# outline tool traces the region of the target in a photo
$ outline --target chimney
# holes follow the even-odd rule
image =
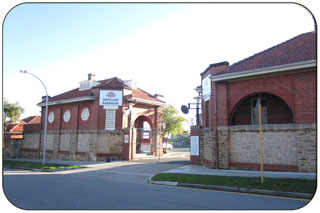
[[[122,82],[129,87],[131,89],[136,89],[136,82],[132,80],[129,80]]]
[[[42,101],[46,102],[44,101],[46,101],[46,96],[42,96]],[[48,100],[52,97],[48,96]]]
[[[222,62],[211,64],[209,66],[205,71],[200,74],[203,80],[207,75],[206,75],[209,71],[209,74],[214,75],[217,73],[221,72],[222,71],[228,71],[229,67],[229,62],[225,61]]]
[[[154,94],[154,96],[155,98],[160,100],[163,101],[164,101],[164,96],[160,94]]]
[[[91,73],[89,73],[88,76],[88,80],[90,81],[94,81],[95,79],[95,74]]]

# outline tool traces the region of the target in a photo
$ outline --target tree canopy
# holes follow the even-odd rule
[[[19,120],[21,115],[24,111],[24,110],[21,106],[20,107],[18,102],[14,103],[9,103],[5,98],[3,101],[3,122],[6,123],[6,121],[10,121],[15,123],[16,122]]]
[[[178,112],[175,108],[174,106],[168,105],[164,107],[163,115],[164,119],[164,128],[163,135],[167,135],[168,136],[170,134],[174,135],[178,134],[182,134],[184,130],[182,124],[186,119],[180,116],[178,116]]]

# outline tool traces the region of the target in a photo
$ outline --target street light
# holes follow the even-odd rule
[[[45,120],[44,135],[43,154],[42,165],[45,165],[46,157],[46,148],[47,132],[47,125],[48,109],[48,95],[46,87],[43,82],[42,82],[40,78],[39,78],[35,75],[31,73],[30,73],[25,70],[24,71],[20,70],[21,73],[23,73],[31,75],[35,77],[41,82],[45,89],[46,95],[46,103]]]

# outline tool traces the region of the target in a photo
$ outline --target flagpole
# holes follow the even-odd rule
[[[259,119],[259,126],[260,142],[260,156],[261,172],[261,183],[265,182],[264,181],[263,166],[263,153],[262,138],[262,128],[261,113],[261,101],[258,105]]]

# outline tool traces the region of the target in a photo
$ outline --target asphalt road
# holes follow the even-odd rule
[[[78,170],[74,170],[51,173],[13,170],[5,169],[3,179],[3,188],[8,200],[14,205],[23,209],[296,209],[302,207],[309,202],[305,200],[253,195],[214,191],[199,189],[163,186],[147,184],[148,177],[157,173],[182,166],[188,163],[183,156],[176,158],[163,158],[159,164],[156,160],[141,160],[133,162],[124,162]]]

